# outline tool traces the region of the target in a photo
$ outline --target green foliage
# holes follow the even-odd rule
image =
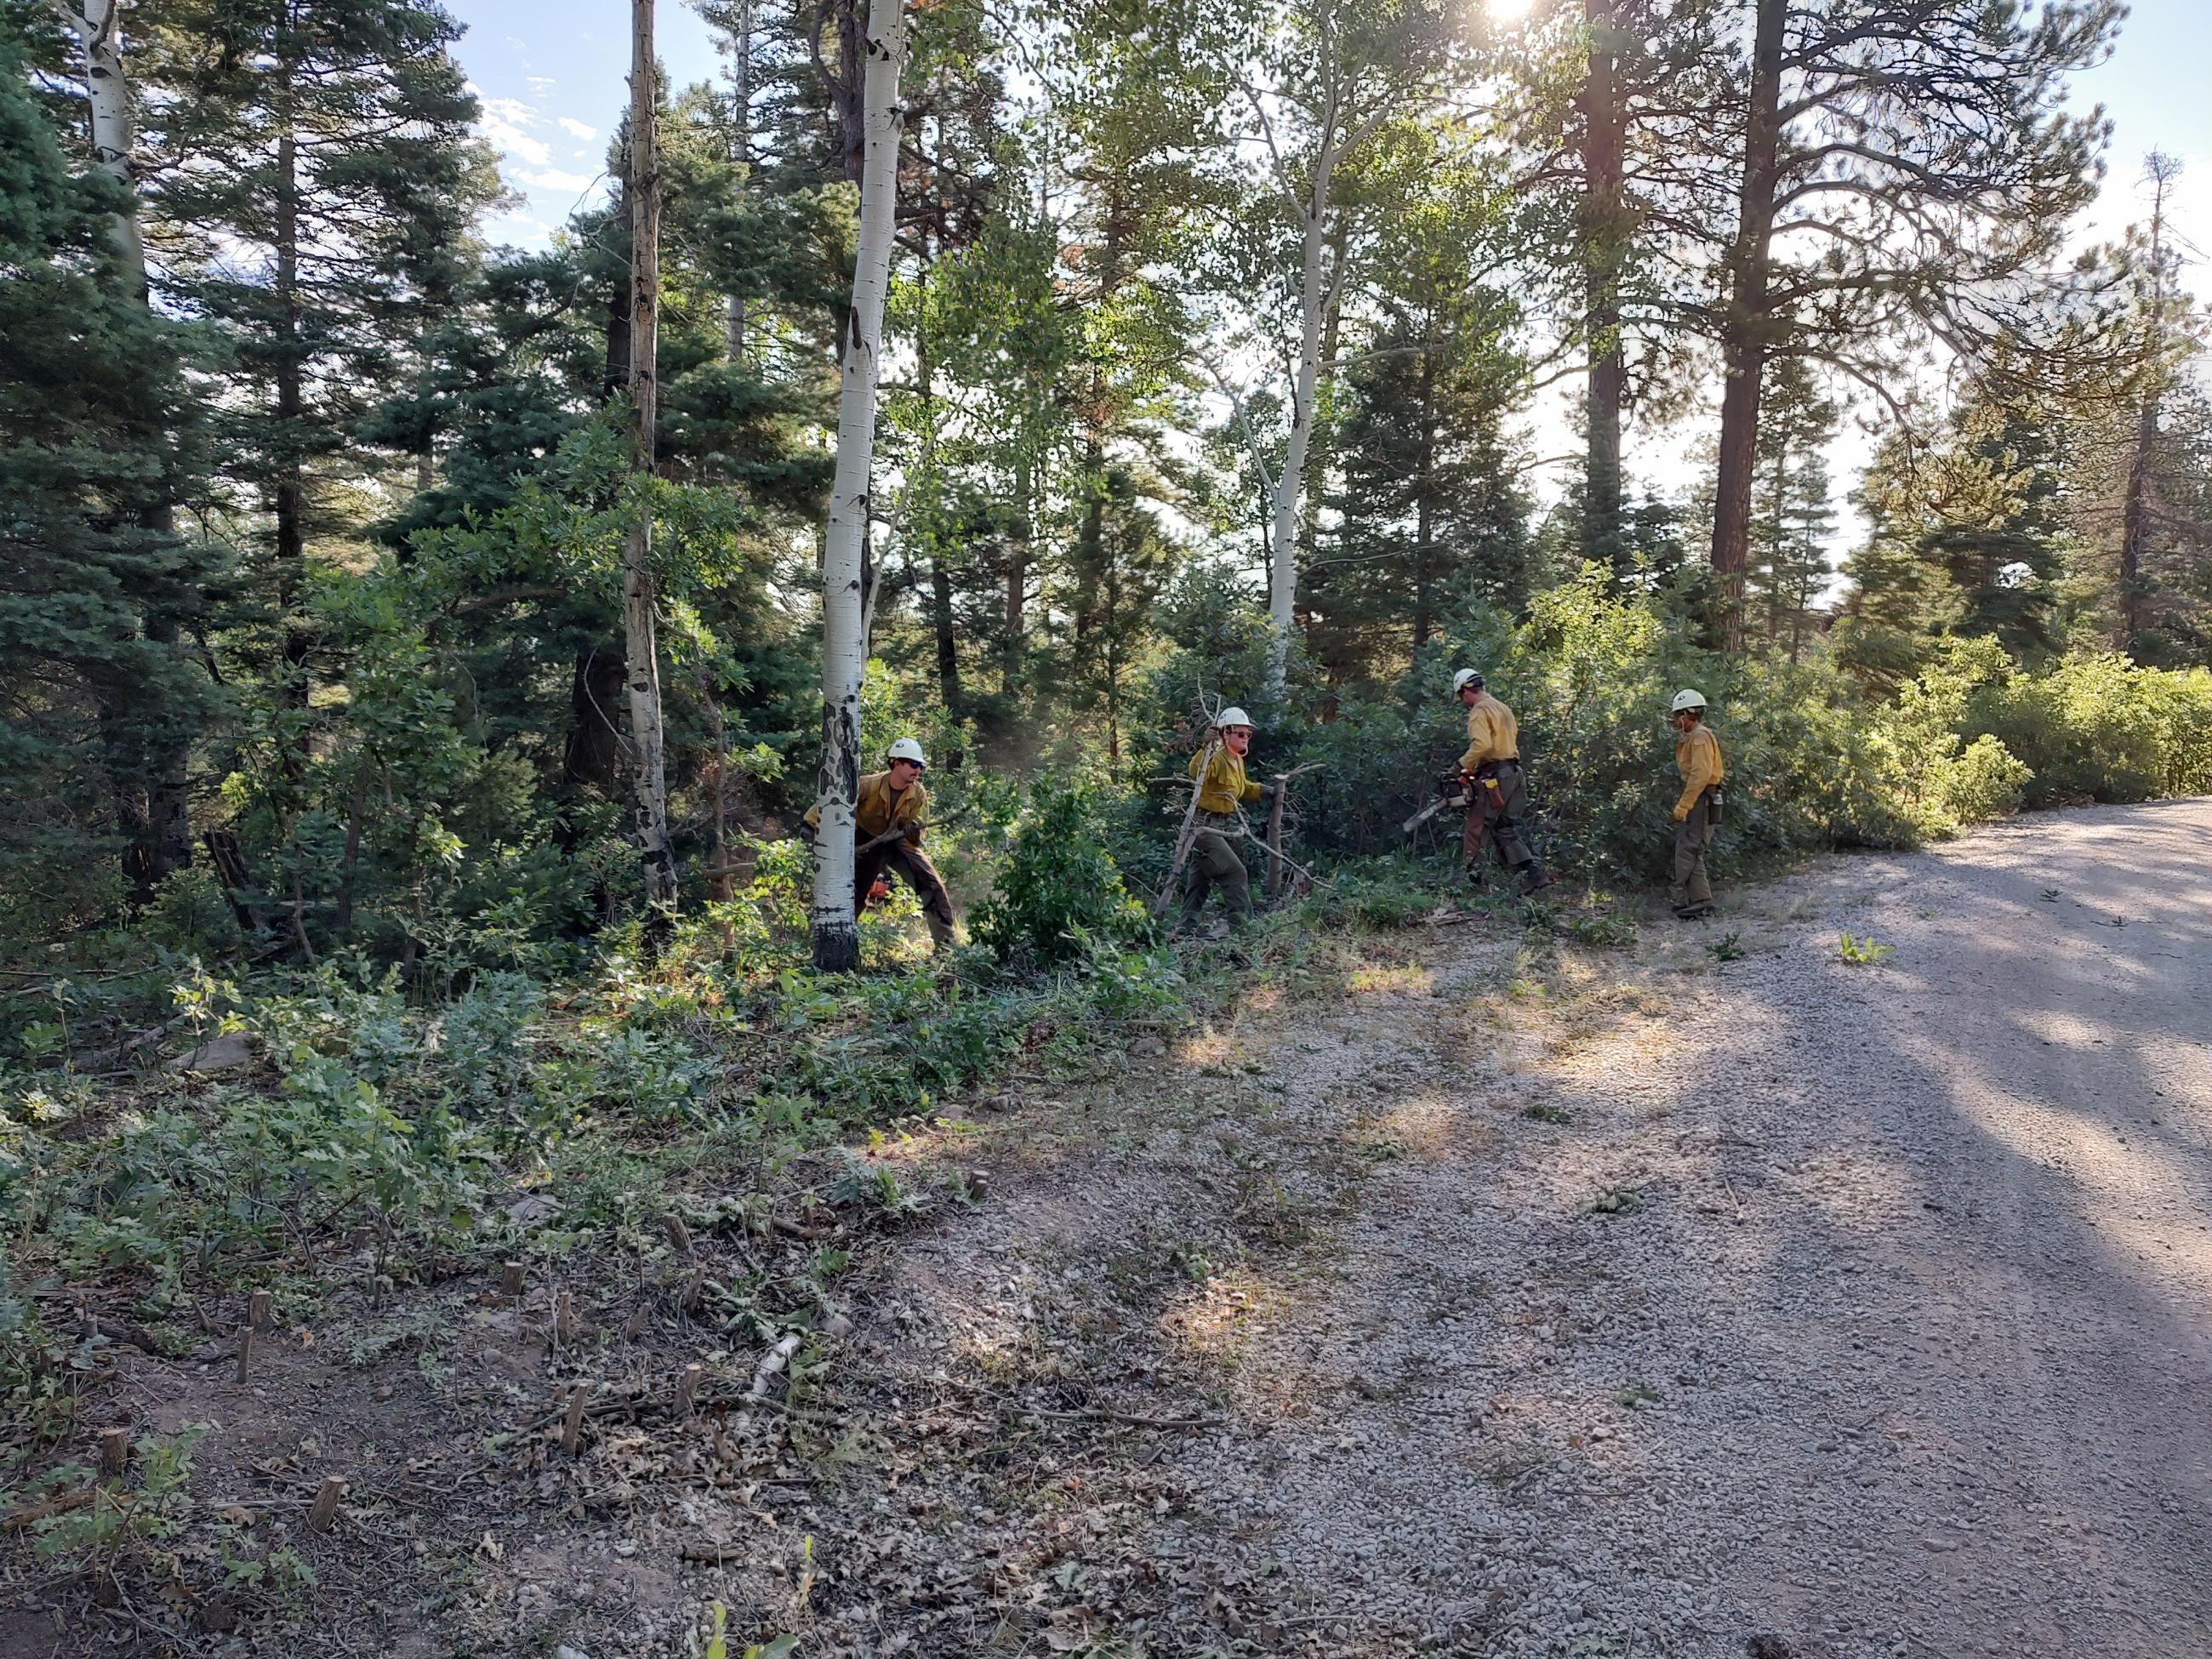
[[[1403,860],[1390,860],[1343,868],[1332,875],[1329,887],[1318,900],[1323,915],[1352,919],[1369,927],[1389,930],[1408,927],[1435,909],[1439,901],[1434,874]]]
[[[93,1482],[91,1469],[70,1464],[49,1470],[22,1495],[33,1502],[91,1485],[92,1501],[59,1510],[33,1523],[33,1548],[38,1559],[105,1579],[179,1532],[192,1507],[185,1489],[197,1443],[207,1430],[193,1425],[175,1436],[143,1436],[135,1444],[136,1485],[127,1478]]]
[[[1105,828],[1091,785],[1082,780],[1061,781],[1046,775],[1033,782],[1023,815],[1015,822],[1005,862],[991,896],[975,913],[971,931],[1003,960],[1028,959],[1048,963],[1070,961],[1085,955],[1095,941],[1132,941],[1148,937],[1152,924],[1143,904],[1128,892],[1104,840]]]
[[[142,899],[188,849],[164,813],[181,799],[185,755],[217,703],[207,676],[179,645],[180,629],[201,619],[206,580],[224,563],[221,550],[171,529],[174,503],[204,486],[200,409],[184,374],[197,343],[187,329],[147,309],[116,239],[114,216],[131,206],[126,191],[106,175],[72,166],[50,106],[36,94],[13,41],[0,45],[0,656],[11,666],[0,730],[0,940],[91,926],[131,895]]]
[[[1839,959],[1852,965],[1869,965],[1877,963],[1893,953],[1895,947],[1876,942],[1871,935],[1857,939],[1847,931],[1839,935],[1838,949]]]
[[[1967,698],[1964,718],[1967,729],[2001,744],[2027,769],[2022,793],[2028,805],[2044,806],[2087,799],[2119,802],[2212,792],[2212,674],[2202,668],[2183,671],[2137,667],[2121,656],[2100,654],[2068,659],[2046,675],[2010,674],[1982,685]]]

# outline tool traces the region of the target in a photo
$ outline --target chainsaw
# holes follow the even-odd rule
[[[1437,781],[1437,798],[1405,821],[1401,827],[1403,833],[1411,834],[1439,813],[1448,810],[1465,810],[1474,803],[1475,782],[1464,773],[1455,769],[1440,775]]]

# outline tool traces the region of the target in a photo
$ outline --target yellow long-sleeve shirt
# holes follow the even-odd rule
[[[1224,745],[1217,749],[1201,779],[1200,768],[1206,759],[1204,748],[1193,755],[1188,769],[1188,775],[1200,781],[1196,801],[1200,811],[1224,815],[1233,811],[1239,800],[1256,799],[1262,793],[1261,787],[1247,780],[1243,759]]]
[[[1518,758],[1516,719],[1508,707],[1486,690],[1468,708],[1468,749],[1460,760],[1461,770],[1472,773],[1482,763]]]
[[[1685,819],[1705,788],[1723,781],[1725,768],[1715,733],[1699,721],[1677,736],[1676,761],[1685,786],[1672,816],[1677,822]]]
[[[927,817],[927,793],[919,777],[899,793],[890,789],[888,771],[863,775],[859,779],[855,810],[855,824],[858,839],[864,842],[886,834],[895,823],[903,830],[907,840],[918,845]],[[810,826],[819,827],[819,805],[807,811],[804,819]]]

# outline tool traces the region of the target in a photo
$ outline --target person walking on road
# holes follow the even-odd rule
[[[854,915],[858,916],[890,874],[897,873],[919,896],[935,953],[949,949],[955,940],[955,918],[948,891],[933,862],[921,847],[930,799],[921,778],[927,766],[924,753],[916,738],[903,736],[890,746],[885,770],[860,777],[855,804]],[[819,826],[819,805],[805,814],[809,831]]]
[[[1717,737],[1703,721],[1707,700],[1695,689],[1684,689],[1674,696],[1670,720],[1677,734],[1675,753],[1683,787],[1672,813],[1675,826],[1674,884],[1676,917],[1688,921],[1711,915],[1714,903],[1706,860],[1712,834],[1722,819],[1724,766]]]
[[[1240,928],[1252,915],[1249,875],[1238,849],[1237,808],[1243,801],[1266,802],[1274,788],[1251,782],[1244,773],[1253,729],[1247,712],[1234,705],[1223,710],[1216,722],[1220,738],[1210,758],[1204,744],[1191,758],[1188,773],[1197,783],[1197,828],[1186,865],[1178,928],[1194,926],[1216,885],[1223,893],[1231,926]]]
[[[1480,857],[1486,841],[1495,846],[1499,861],[1520,878],[1520,891],[1525,896],[1552,884],[1552,878],[1528,848],[1521,829],[1526,812],[1526,789],[1518,753],[1517,723],[1509,707],[1486,691],[1484,677],[1476,670],[1462,669],[1453,678],[1454,693],[1466,708],[1468,747],[1460,760],[1461,771],[1473,781],[1473,800],[1466,813],[1461,863],[1478,887],[1486,882]]]

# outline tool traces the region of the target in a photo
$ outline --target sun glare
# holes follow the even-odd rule
[[[1492,21],[1498,23],[1510,23],[1522,20],[1530,9],[1532,0],[1485,0],[1486,9]]]

